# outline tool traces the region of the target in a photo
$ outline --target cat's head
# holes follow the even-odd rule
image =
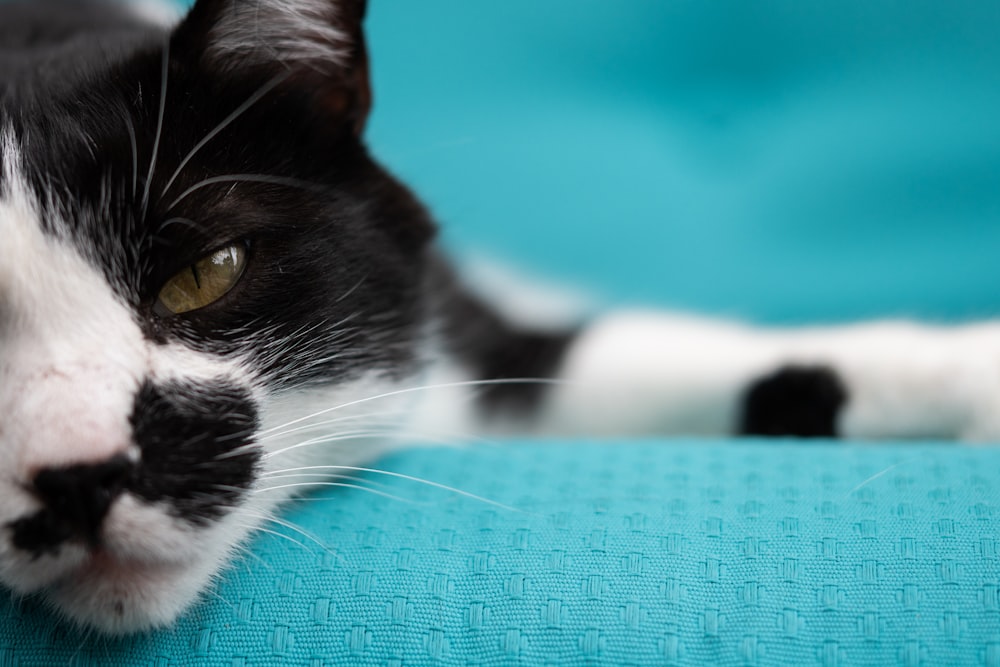
[[[41,593],[69,618],[105,631],[126,632],[168,623],[197,597],[239,543],[301,477],[284,477],[274,471],[329,462],[353,463],[365,441],[337,436],[332,422],[357,419],[347,432],[364,433],[365,397],[402,386],[418,369],[423,316],[420,289],[431,224],[413,197],[371,160],[360,138],[371,100],[362,28],[363,0],[200,0],[174,30],[119,27],[56,47],[20,45],[10,51],[15,66],[0,81],[0,471],[0,581],[19,593]],[[98,23],[105,9],[97,7],[86,20]]]

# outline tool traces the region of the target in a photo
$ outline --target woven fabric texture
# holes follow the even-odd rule
[[[988,448],[740,443],[673,441],[658,443],[515,443],[464,450],[411,450],[383,460],[379,467],[474,493],[498,505],[406,479],[369,474],[363,483],[378,492],[338,489],[312,495],[285,515],[297,529],[280,526],[257,539],[251,554],[236,563],[212,592],[173,629],[121,640],[88,637],[54,620],[37,599],[7,600],[0,610],[0,665],[90,664],[167,666],[192,665],[535,665],[1000,664],[1000,451]]]

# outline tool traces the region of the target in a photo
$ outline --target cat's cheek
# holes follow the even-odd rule
[[[179,342],[149,345],[146,373],[149,379],[157,383],[210,381],[225,378],[250,393],[258,403],[264,394],[258,387],[259,383],[254,373],[250,372],[251,364],[244,359],[223,358],[222,356],[195,350]]]
[[[18,593],[31,593],[54,582],[80,566],[86,560],[87,550],[83,545],[66,543],[57,550],[40,553],[34,553],[16,547],[12,538],[13,533],[11,527],[14,523],[37,512],[40,507],[39,501],[32,496],[23,485],[0,479],[0,583]],[[0,437],[0,470],[17,471],[20,464],[21,451],[9,446],[10,442]]]
[[[169,625],[199,600],[213,578],[231,563],[233,555],[269,509],[257,501],[252,512],[245,514],[239,506],[217,521],[199,528],[173,516],[165,505],[149,503],[125,496],[119,501],[109,517],[106,529],[106,549],[86,555],[71,568],[63,568],[64,575],[44,588],[45,598],[57,611],[73,623],[98,629],[109,634],[127,634]]]
[[[149,563],[138,561],[92,558],[71,577],[66,578],[46,590],[45,598],[60,613],[72,622],[115,635],[141,631],[168,625],[190,606],[218,569],[220,562],[210,558],[184,563]]]
[[[78,570],[87,560],[87,549],[81,545],[66,545],[56,553],[47,553],[36,556],[13,548],[9,541],[5,540],[0,543],[0,581],[13,591],[23,594],[33,593],[66,577]]]
[[[170,515],[170,507],[164,502],[148,503],[128,493],[120,498],[111,509],[107,518],[103,536],[105,548],[119,557],[166,563],[186,563],[201,557],[204,550],[201,534],[210,531],[212,527],[199,529]]]

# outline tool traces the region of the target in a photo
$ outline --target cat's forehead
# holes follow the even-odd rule
[[[256,196],[264,180],[274,180],[250,149],[254,138],[231,134],[242,127],[226,127],[232,133],[214,145],[195,150],[217,124],[227,101],[212,100],[182,69],[167,71],[166,52],[153,50],[95,72],[84,84],[57,86],[49,103],[41,104],[35,94],[19,108],[16,121],[0,126],[3,139],[0,143],[0,192],[31,210],[31,225],[73,247],[85,260],[106,274],[112,285],[127,295],[140,291],[144,281],[165,279],[153,269],[174,270],[203,252],[248,232],[267,209]],[[286,203],[296,194],[285,189]]]
[[[95,275],[123,301],[134,303],[139,284],[130,266],[136,259],[139,240],[143,234],[120,197],[114,203],[110,169],[103,169],[105,175],[96,177],[101,157],[92,146],[89,151],[85,134],[77,131],[78,139],[72,139],[74,125],[67,120],[59,133],[43,135],[37,127],[22,127],[19,133],[9,126],[0,130],[0,235],[5,241],[0,264],[7,267],[7,283],[44,299],[51,291],[39,287],[55,285],[54,275],[88,273],[87,279],[59,281],[59,292],[93,283]],[[78,161],[80,155],[94,151],[91,164]],[[66,158],[61,163],[55,156],[60,153]],[[4,280],[4,270],[0,267],[0,281]]]
[[[135,327],[127,305],[110,285],[108,277],[87,259],[94,254],[79,245],[28,183],[22,168],[22,148],[8,129],[0,133],[0,149],[3,159],[0,175],[0,328],[0,347],[18,355],[41,344],[39,336],[65,331],[69,322],[82,339],[86,339],[85,331],[92,331],[90,324],[99,322],[109,332],[125,332]],[[52,354],[64,354],[67,349],[64,344],[50,342]]]

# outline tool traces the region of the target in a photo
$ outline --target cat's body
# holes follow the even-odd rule
[[[464,288],[432,244],[433,224],[414,196],[373,161],[360,138],[370,103],[361,21],[365,3],[355,0],[201,0],[175,31],[118,6],[0,4],[0,464],[6,475],[0,482],[0,580],[18,592],[42,592],[68,617],[111,633],[167,624],[196,599],[233,553],[299,485],[368,461],[401,441],[450,439],[492,429],[567,434],[733,433],[992,439],[1000,434],[1000,324],[940,329],[900,323],[782,332],[655,313],[615,313],[576,327],[538,331],[500,316]]]

